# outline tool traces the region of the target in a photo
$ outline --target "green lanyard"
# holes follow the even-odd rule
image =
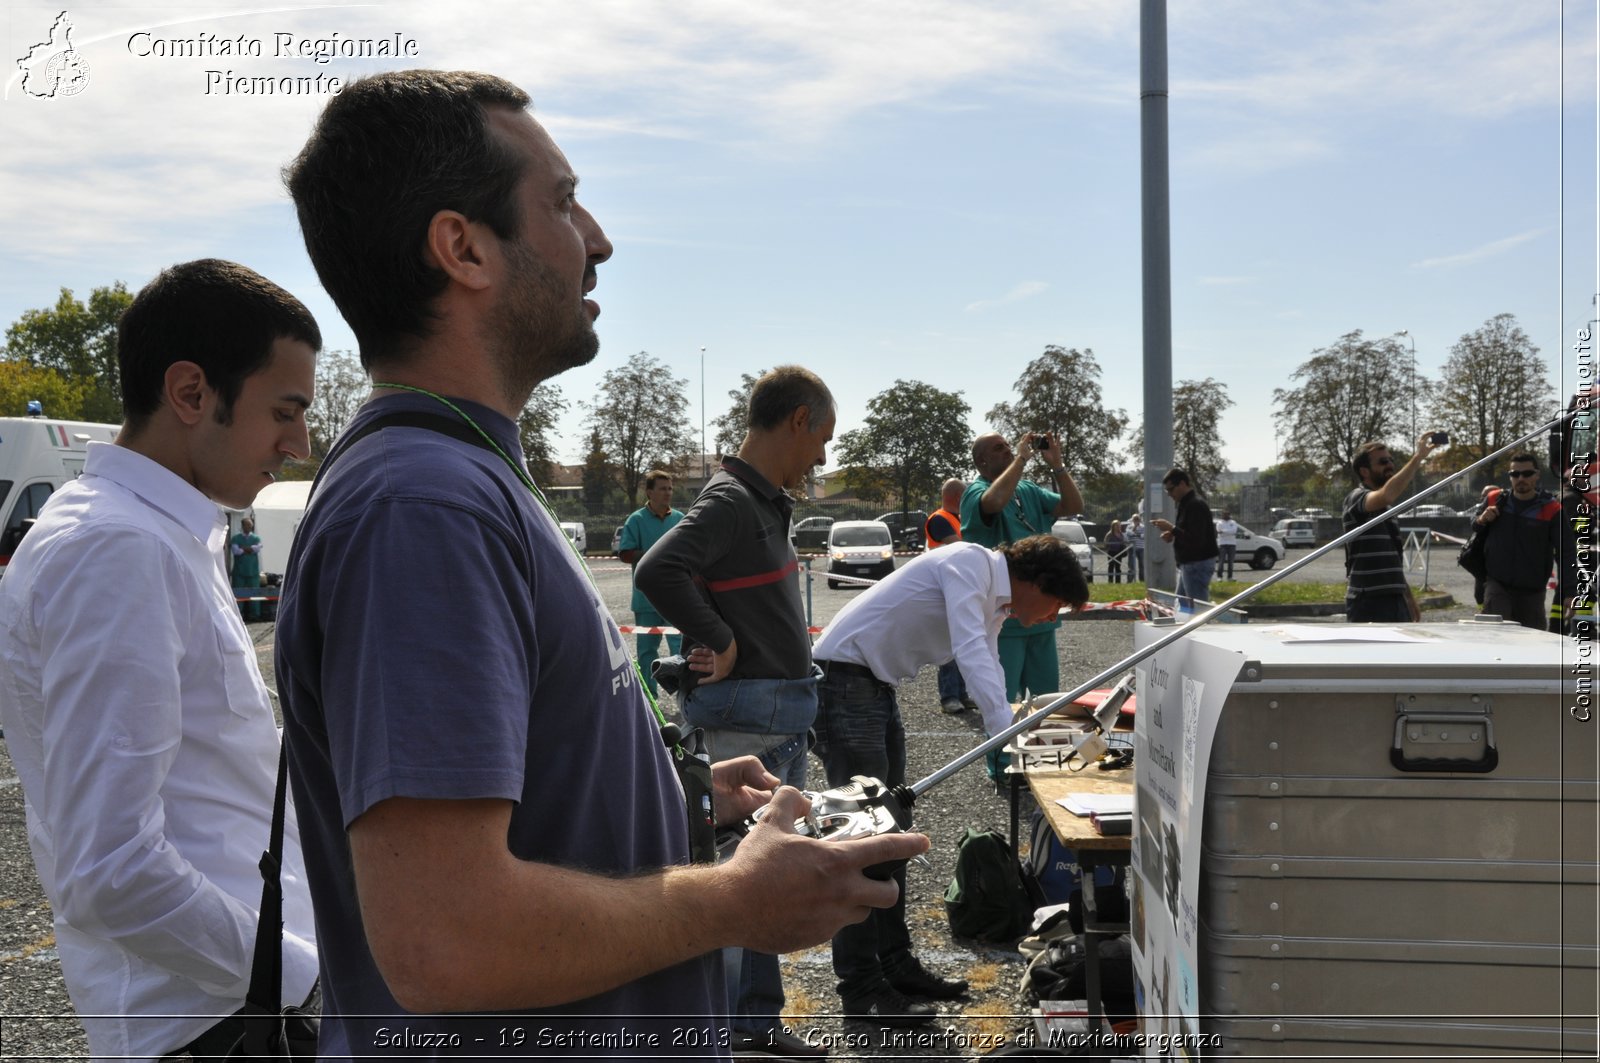
[[[500,445],[465,411],[445,397],[423,388],[403,384],[374,381],[373,386],[410,392],[428,397],[447,407],[480,435],[493,451],[499,455],[529,490],[559,531],[560,523],[548,501],[525,467],[510,457]],[[630,654],[630,663],[651,711],[660,726],[668,723],[643,675],[636,656]],[[574,541],[567,539],[564,533],[560,537],[567,542],[599,599],[600,591],[586,560]]]

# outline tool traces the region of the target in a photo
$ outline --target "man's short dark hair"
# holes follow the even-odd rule
[[[764,374],[752,387],[748,411],[748,427],[755,430],[771,430],[783,423],[801,406],[809,408],[809,428],[815,432],[820,422],[835,411],[834,401],[829,389],[815,373],[798,365],[778,366]]]
[[[1168,470],[1162,480],[1163,485],[1189,484],[1192,486],[1190,475],[1185,469],[1176,467]]]
[[[1508,464],[1515,464],[1521,462],[1533,464],[1537,469],[1539,465],[1539,459],[1531,453],[1527,452],[1520,452],[1510,457]]]
[[[305,343],[315,352],[321,350],[321,334],[312,313],[292,294],[245,266],[219,259],[202,259],[165,268],[140,291],[118,321],[117,351],[124,418],[128,429],[138,431],[160,407],[166,372],[175,362],[188,361],[201,367],[207,384],[219,395],[218,418],[225,424],[230,422],[232,409],[246,379],[269,364],[274,343],[285,338]]]
[[[1011,580],[1031,583],[1045,594],[1058,599],[1073,607],[1082,606],[1089,598],[1089,589],[1082,570],[1069,544],[1050,534],[1040,534],[1003,545],[1000,550],[1007,560]]]
[[[523,158],[490,127],[490,106],[521,110],[531,102],[526,92],[499,77],[473,72],[411,70],[379,73],[351,83],[329,101],[302,151],[283,173],[294,201],[307,250],[322,283],[357,337],[362,363],[404,361],[409,338],[427,338],[434,318],[432,302],[446,286],[446,275],[423,260],[424,239],[431,220],[440,210],[453,210],[487,226],[502,239],[514,238],[521,218],[514,193],[525,168]]]
[[[1379,441],[1372,441],[1363,444],[1352,457],[1351,466],[1354,475],[1359,483],[1361,470],[1371,468],[1372,456],[1376,451],[1389,449],[1386,443]]]
[[[645,475],[644,482],[644,486],[647,491],[653,490],[659,481],[664,479],[670,482],[673,478],[672,474],[667,471],[659,469],[652,469]]]

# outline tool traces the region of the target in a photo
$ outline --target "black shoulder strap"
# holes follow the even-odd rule
[[[266,1015],[277,1015],[281,1006],[281,956],[283,928],[281,870],[283,839],[286,810],[287,751],[286,734],[281,741],[273,812],[269,834],[269,845],[258,864],[264,881],[247,1001]],[[493,452],[492,446],[471,426],[456,418],[420,411],[397,411],[373,418],[358,429],[341,437],[320,465],[312,491],[335,460],[362,438],[388,427],[414,427],[434,431]]]

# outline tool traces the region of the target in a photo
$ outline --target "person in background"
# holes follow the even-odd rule
[[[1215,568],[1215,577],[1233,580],[1235,573],[1235,561],[1240,525],[1231,518],[1231,512],[1224,511],[1223,516],[1216,524],[1216,538],[1219,551]]]
[[[1400,530],[1392,517],[1375,525],[1345,545],[1348,584],[1346,600],[1348,622],[1418,622],[1420,613],[1405,574]],[[1435,433],[1431,430],[1420,435],[1414,452],[1398,471],[1387,445],[1376,441],[1363,444],[1352,457],[1351,466],[1359,484],[1345,498],[1342,513],[1342,530],[1349,532],[1399,503],[1423,462],[1440,445],[1433,442]]]
[[[962,479],[952,478],[945,481],[941,489],[941,505],[925,522],[926,549],[930,551],[939,547],[961,541],[960,502],[966,486]],[[969,695],[957,661],[953,659],[939,666],[937,673],[937,688],[942,711],[948,714],[958,714],[968,708],[977,708],[976,703]]]
[[[1498,492],[1475,519],[1475,524],[1488,530],[1484,546],[1485,571],[1484,610],[1529,627],[1544,630],[1547,622],[1545,596],[1550,576],[1560,552],[1562,503],[1550,492],[1539,489],[1538,461],[1532,453],[1521,452],[1511,456],[1509,473],[1511,492]]]
[[[1130,581],[1145,582],[1145,530],[1142,516],[1136,512],[1129,519],[1126,535],[1128,544],[1128,575]]]
[[[1173,467],[1163,478],[1163,487],[1177,505],[1176,522],[1170,522],[1162,518],[1152,519],[1151,525],[1159,531],[1163,540],[1172,544],[1179,572],[1176,590],[1181,606],[1192,611],[1196,602],[1209,602],[1210,585],[1218,552],[1216,527],[1205,499],[1194,489],[1187,470]]]
[[[241,520],[239,533],[233,536],[230,542],[231,568],[231,582],[235,590],[252,590],[258,594],[260,586],[260,554],[262,541],[254,532],[255,525],[252,518],[246,517]],[[243,614],[248,621],[255,622],[261,620],[261,603],[257,601],[243,603]]]
[[[1113,519],[1104,539],[1103,544],[1107,560],[1107,572],[1108,582],[1119,584],[1122,580],[1122,568],[1127,550],[1127,540],[1121,521]]]
[[[648,550],[683,518],[683,513],[671,507],[673,481],[670,473],[656,468],[647,473],[644,482],[647,504],[631,514],[624,523],[618,546],[618,557],[624,562],[634,567]],[[663,635],[640,631],[635,634],[639,669],[652,696],[658,691],[651,667],[658,655]],[[637,628],[665,627],[665,620],[635,584],[632,591],[631,606]],[[670,634],[666,636],[669,654],[678,655],[681,645],[681,635]]]

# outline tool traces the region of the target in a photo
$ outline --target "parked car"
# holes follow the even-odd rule
[[[806,549],[823,550],[827,544],[829,528],[836,522],[834,517],[814,516],[803,519],[792,526],[790,538],[796,550]]]
[[[1324,509],[1316,507],[1308,507],[1295,512],[1295,516],[1314,520],[1331,518],[1335,515]]]
[[[1289,518],[1280,520],[1273,526],[1271,534],[1283,543],[1286,549],[1298,546],[1314,547],[1317,541],[1316,524],[1314,520],[1303,518]]]
[[[905,513],[894,511],[879,515],[875,520],[884,523],[890,528],[896,548],[915,553],[925,549],[926,541],[924,530],[929,515],[922,511],[909,511]]]
[[[562,531],[575,546],[581,554],[587,550],[586,530],[585,525],[580,522],[561,522],[560,526]]]
[[[620,551],[620,543],[624,528],[624,526],[618,525],[614,530],[611,542],[611,551],[612,555],[617,555]]]
[[[1252,569],[1262,570],[1269,569],[1286,555],[1286,548],[1282,541],[1273,537],[1255,533],[1241,525],[1237,534],[1236,560],[1246,560]]]
[[[1094,582],[1094,553],[1092,546],[1097,540],[1093,537],[1089,536],[1080,522],[1069,518],[1063,518],[1055,521],[1051,528],[1051,534],[1069,544],[1083,571],[1087,582]]]
[[[1454,518],[1458,516],[1457,511],[1450,507],[1436,504],[1424,504],[1414,507],[1409,514],[1402,515],[1402,520],[1407,515],[1419,518]]]
[[[893,536],[888,525],[881,521],[835,521],[828,530],[829,576],[842,575],[876,579],[884,578],[894,571]],[[842,585],[830,577],[827,584],[832,589]]]

